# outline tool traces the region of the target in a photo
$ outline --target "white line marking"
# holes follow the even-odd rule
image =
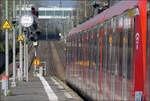
[[[68,92],[64,92],[64,95],[68,98],[73,98]]]
[[[57,85],[59,89],[64,89],[55,79],[51,78],[52,81]],[[64,92],[64,95],[68,98],[73,98],[68,92]]]
[[[44,87],[45,91],[47,94],[50,101],[59,101],[58,98],[51,88],[48,83],[43,76],[39,75],[37,75],[41,81]]]
[[[55,79],[51,78],[51,79],[55,84],[56,85],[57,85],[59,89],[63,89],[65,88],[61,86]]]

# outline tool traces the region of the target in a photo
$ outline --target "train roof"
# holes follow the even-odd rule
[[[102,23],[106,20],[108,20],[114,17],[115,16],[119,15],[128,10],[135,8],[138,4],[138,0],[128,1],[130,0],[124,1],[124,0],[117,3],[113,6],[105,10],[101,13],[92,18],[85,22],[81,24],[74,28],[69,32],[68,37],[78,33],[86,30],[92,27]]]

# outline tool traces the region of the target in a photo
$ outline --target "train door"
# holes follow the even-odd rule
[[[128,59],[128,34],[127,29],[128,31],[127,27],[127,23],[126,25],[127,21],[125,20],[129,20],[124,16],[123,25],[123,31],[124,29],[123,33],[123,37],[122,42],[123,42],[122,47],[122,98],[123,100],[127,100],[127,73]]]
[[[135,9],[131,10],[124,14],[123,19],[123,28],[122,45],[122,99],[124,100],[128,99],[126,100],[133,100],[132,91],[134,87],[134,68],[135,56],[134,58],[135,54],[135,31],[134,27],[135,29],[134,14],[134,10]]]
[[[115,94],[115,99],[116,99],[120,100],[122,95],[122,78],[121,80],[122,74],[122,50],[123,40],[122,42],[123,38],[123,17],[117,17],[116,22],[116,32],[117,36],[116,43],[116,58],[115,63],[116,61],[115,77],[116,81],[115,79],[115,89],[116,87]]]

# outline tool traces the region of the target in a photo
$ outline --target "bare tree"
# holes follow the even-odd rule
[[[93,13],[95,12],[94,4],[95,6],[95,4],[99,5],[99,9],[98,7],[97,11],[98,9],[97,14],[108,8],[109,7],[115,3],[117,2],[114,0],[116,2],[112,2],[112,0],[76,0],[77,2],[76,7],[75,5],[75,9],[73,13],[74,18],[73,23],[74,21],[74,26],[78,26],[77,25],[82,23],[91,18],[95,15],[97,15]],[[117,0],[119,1],[121,0]]]

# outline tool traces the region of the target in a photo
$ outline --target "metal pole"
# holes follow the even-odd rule
[[[8,65],[9,61],[8,56],[9,58],[8,49],[8,29],[6,29],[5,36],[5,45],[6,43],[5,47],[5,51],[6,61],[5,61],[6,63],[5,68],[6,66],[5,72],[7,76],[8,74]],[[8,19],[8,0],[6,0],[6,19]]]
[[[26,75],[26,36],[24,32],[24,69],[23,76],[25,79]],[[24,15],[25,13],[25,0],[24,1],[24,7],[23,5],[24,11]]]
[[[47,30],[48,24],[46,22],[46,42],[48,38],[48,31]]]
[[[77,7],[77,26],[79,23],[79,9]]]
[[[28,44],[27,33],[24,34],[26,34],[25,37],[25,72],[24,70],[25,74],[26,81],[28,81]],[[23,10],[25,10],[25,14],[27,14],[27,9],[25,8],[29,7],[26,5],[28,5],[26,1],[24,0],[24,5],[25,9]],[[28,32],[28,31],[27,30],[27,32]]]
[[[8,46],[8,29],[6,29],[5,34],[5,60],[6,58],[5,63],[5,75],[8,76],[8,70],[9,58],[9,54],[8,49],[9,51]],[[8,0],[4,0],[6,1],[5,4],[6,15],[6,19],[8,19]],[[7,96],[8,92],[8,81],[6,84],[6,88],[4,92],[4,95]],[[7,78],[7,80],[8,80],[8,79]]]
[[[36,73],[36,66],[34,64],[34,73]],[[35,58],[37,56],[36,51],[36,45],[35,48]]]
[[[15,26],[13,26],[13,80],[12,85],[13,87],[16,86],[16,62],[15,64],[16,60],[16,56],[15,58],[16,54],[16,38],[15,40],[16,36],[15,38],[16,32]],[[15,9],[16,11],[15,2],[16,4],[15,0],[13,0],[13,18],[16,18],[16,12]]]
[[[22,46],[22,42],[20,40],[19,44],[20,48],[19,47],[20,55],[20,59],[19,63],[20,67],[19,66],[20,70],[20,74],[21,74],[20,80],[23,80],[22,76],[23,72],[22,70],[23,66],[23,60],[22,62],[23,55],[22,50],[23,52]],[[20,23],[19,26],[19,34],[22,34],[22,28]],[[22,4],[21,0],[20,1],[20,8],[19,6],[20,11],[19,9],[20,16],[21,18],[21,11],[22,9],[21,4]]]
[[[26,11],[26,4],[25,0],[24,1],[24,15]]]
[[[25,78],[26,76],[26,36],[24,32],[24,73],[23,71],[24,75],[23,77]]]
[[[28,42],[26,45],[26,70],[27,68],[26,73],[26,80],[28,83]]]
[[[86,6],[86,0],[85,1],[85,17],[87,17],[87,13]]]

